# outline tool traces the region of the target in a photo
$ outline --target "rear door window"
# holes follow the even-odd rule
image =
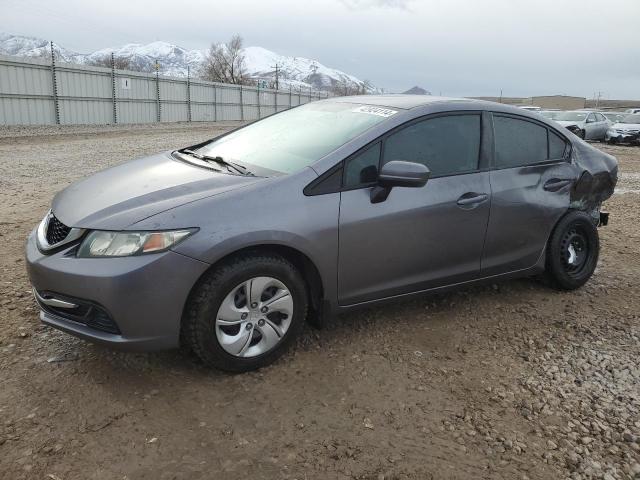
[[[528,165],[548,160],[547,132],[546,128],[530,121],[503,116],[494,115],[495,161],[496,168],[507,168]]]

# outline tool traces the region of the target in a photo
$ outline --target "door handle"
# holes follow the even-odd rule
[[[564,179],[552,178],[544,183],[543,189],[547,191],[555,192],[573,183],[573,179]]]
[[[470,192],[471,193],[466,193],[460,197],[457,201],[457,205],[462,206],[468,206],[466,207],[474,206],[483,202],[487,200],[489,196],[483,193],[481,194]]]

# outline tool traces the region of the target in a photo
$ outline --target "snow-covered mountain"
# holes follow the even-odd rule
[[[17,56],[38,57],[50,57],[50,42],[43,39],[32,37],[8,34],[0,32],[0,54]],[[73,63],[84,63],[84,55],[68,50],[54,44],[54,50],[59,60],[64,62]]]
[[[160,71],[163,75],[183,77],[187,77],[187,67],[190,67],[192,75],[196,73],[205,57],[205,52],[197,50],[189,50],[161,41],[157,41],[145,45],[139,44],[129,44],[119,47],[111,47],[98,50],[85,56],[85,63],[91,63],[109,60],[111,53],[117,58],[128,59],[136,70],[151,72],[154,68],[156,60],[160,66]]]
[[[364,82],[352,75],[326,66],[317,61],[302,57],[291,57],[281,55],[261,47],[246,47],[244,51],[246,65],[251,76],[259,78],[273,78],[275,65],[279,66],[281,77],[286,83],[291,80],[308,84],[317,89],[328,90],[337,84],[363,88]]]
[[[377,89],[352,75],[326,66],[315,60],[302,57],[283,56],[261,47],[252,46],[244,49],[245,63],[248,74],[255,79],[275,81],[274,66],[279,65],[279,88],[298,87],[327,90],[337,85],[360,90],[364,88],[370,93],[375,93]],[[123,46],[106,48],[85,54],[66,49],[54,43],[54,50],[59,61],[71,63],[88,64],[108,61],[112,52],[116,58],[127,59],[136,70],[152,72],[157,60],[162,75],[171,76],[186,77],[188,66],[195,77],[206,54],[206,50],[190,50],[162,41],[158,41],[147,44],[128,44]],[[31,37],[0,33],[0,54],[31,57],[48,57],[50,53],[50,45],[47,40]]]
[[[415,86],[410,89],[402,93],[404,94],[419,95],[431,95],[431,92],[428,91],[419,86]]]

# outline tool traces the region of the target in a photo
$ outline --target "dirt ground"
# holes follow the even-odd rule
[[[151,354],[120,353],[96,346],[40,325],[26,276],[23,255],[24,239],[45,213],[54,193],[76,179],[127,159],[204,140],[230,125],[199,124],[126,127],[0,128],[0,478],[5,479],[341,479],[622,479],[640,476],[640,147],[601,147],[619,158],[621,173],[618,192],[606,205],[611,214],[610,226],[601,229],[602,257],[593,279],[578,292],[558,293],[532,280],[513,281],[371,309],[333,319],[322,331],[307,328],[293,352],[272,366],[251,374],[231,375],[205,369],[191,355],[179,351]]]

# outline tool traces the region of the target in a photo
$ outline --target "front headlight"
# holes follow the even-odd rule
[[[76,256],[82,258],[103,257],[116,257],[131,256],[164,251],[180,242],[196,231],[198,229],[184,229],[184,230],[144,232],[134,232],[122,231],[118,232],[106,231],[93,231],[89,233],[80,246]]]

